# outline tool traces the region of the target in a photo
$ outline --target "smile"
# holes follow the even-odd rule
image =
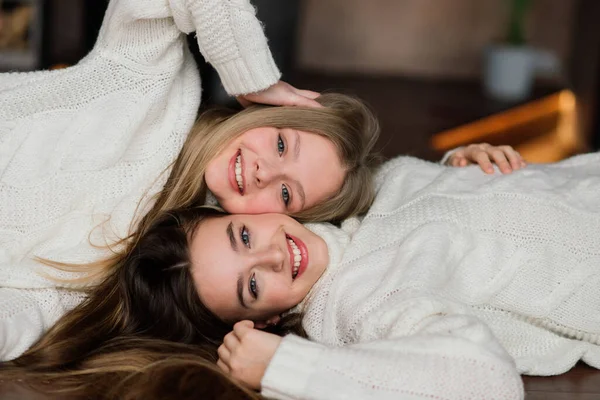
[[[308,252],[305,244],[299,239],[286,234],[286,238],[288,243],[288,250],[290,254],[290,265],[292,266],[291,271],[292,279],[294,280],[298,277],[305,271],[308,264]]]
[[[231,187],[241,195],[244,195],[245,190],[244,189],[243,166],[241,150],[238,150],[231,159],[229,165],[229,179]]]

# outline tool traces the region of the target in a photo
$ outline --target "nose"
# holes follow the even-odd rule
[[[273,181],[277,178],[278,174],[276,168],[268,162],[262,159],[257,161],[255,167],[255,173],[254,177],[256,186],[261,189],[269,185]]]
[[[267,248],[255,254],[256,258],[255,262],[259,267],[271,269],[275,272],[279,272],[283,269],[285,257],[285,253],[281,248],[273,244]]]

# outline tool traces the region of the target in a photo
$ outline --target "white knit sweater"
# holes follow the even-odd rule
[[[399,158],[386,163],[377,177],[378,193],[375,203],[363,221],[351,220],[341,230],[327,225],[310,227],[324,237],[330,249],[330,266],[304,302],[305,327],[312,341],[290,336],[284,338],[262,380],[263,395],[284,399],[515,399],[523,396],[519,374],[552,375],[567,371],[579,360],[600,368],[600,197],[600,154],[589,154],[552,165],[532,165],[510,175],[485,175],[476,167],[452,169],[410,158]]]
[[[55,287],[57,282],[40,273],[51,274],[51,270],[35,261],[34,256],[74,263],[86,263],[107,256],[107,251],[90,245],[88,237],[96,244],[127,235],[138,203],[144,195],[153,196],[161,187],[169,169],[195,119],[200,100],[201,88],[196,65],[186,46],[185,34],[195,30],[202,54],[217,70],[227,91],[234,95],[262,90],[275,83],[279,76],[254,9],[247,0],[113,0],[110,4],[95,49],[77,65],[64,70],[0,74],[0,360],[10,359],[22,353],[62,314],[81,300],[81,294]],[[103,230],[94,228],[109,215],[110,221]],[[69,278],[68,274],[53,272],[54,277]]]

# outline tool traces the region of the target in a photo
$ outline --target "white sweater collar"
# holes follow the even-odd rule
[[[328,247],[329,262],[327,267],[322,276],[312,288],[302,302],[290,310],[290,312],[301,312],[311,297],[313,293],[318,293],[320,286],[333,277],[339,268],[344,253],[350,241],[352,235],[360,225],[360,220],[357,218],[350,218],[342,223],[341,228],[329,223],[313,223],[305,224],[305,227],[322,238],[326,243]]]

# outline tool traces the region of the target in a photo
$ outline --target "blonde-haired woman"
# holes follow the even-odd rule
[[[315,92],[299,90],[281,81],[253,7],[247,0],[169,0],[111,0],[99,37],[93,50],[79,64],[63,70],[0,74],[0,294],[1,326],[6,329],[0,339],[0,359],[12,358],[30,346],[63,313],[81,301],[82,295],[74,290],[84,284],[93,285],[104,272],[104,258],[122,250],[117,244],[130,235],[133,242],[158,211],[203,203],[209,190],[223,207],[234,212],[285,212],[309,219],[338,219],[366,210],[373,196],[369,188],[371,161],[369,154],[378,133],[377,122],[361,102],[346,97],[324,96],[318,104]],[[252,107],[236,116],[203,116],[195,126],[201,91],[197,68],[185,42],[186,34],[195,30],[203,56],[217,68],[227,92],[239,96],[242,103],[263,103],[285,107]],[[71,282],[80,275],[61,269],[47,269],[47,262],[64,265],[95,264],[78,284]]]

